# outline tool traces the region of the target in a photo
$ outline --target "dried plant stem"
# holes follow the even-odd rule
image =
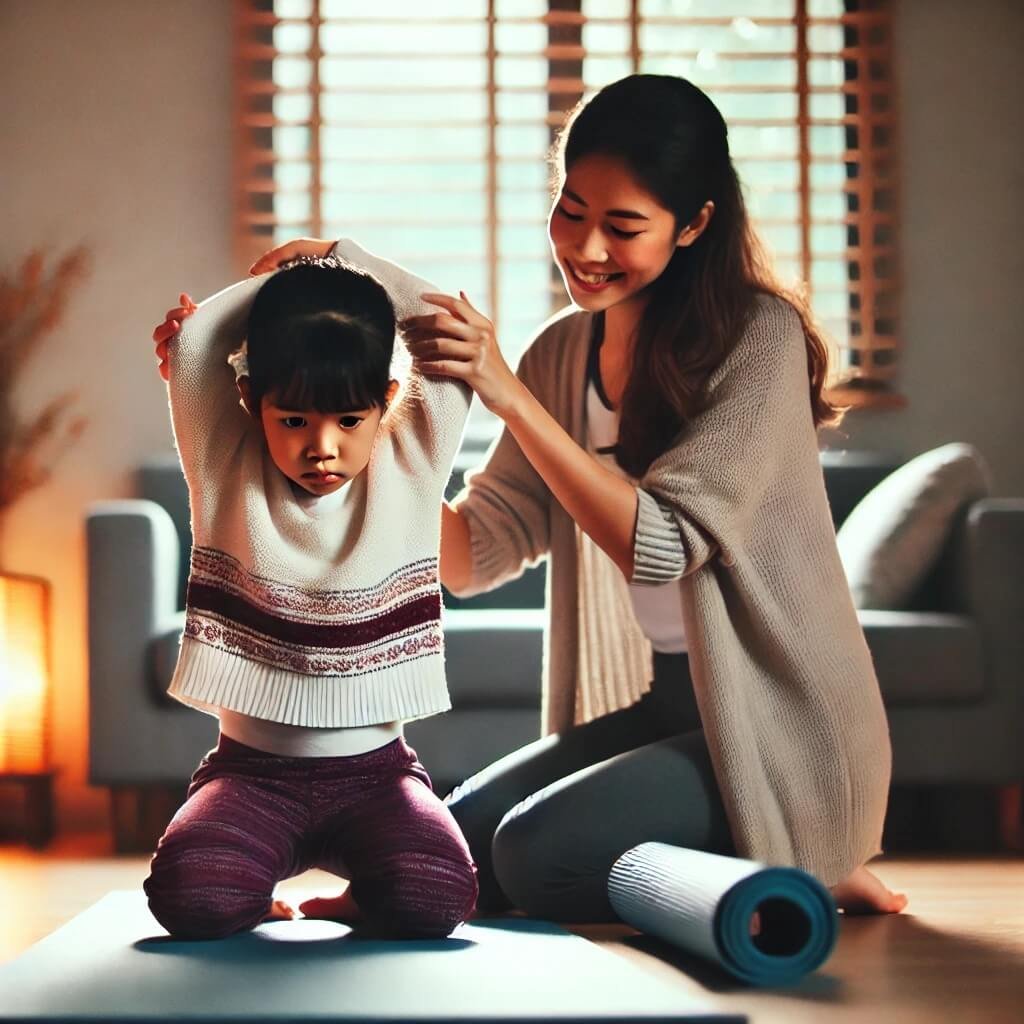
[[[63,393],[50,400],[43,408],[23,421],[18,414],[15,399],[18,375],[42,346],[46,337],[62,320],[71,291],[87,272],[88,257],[84,248],[77,248],[62,256],[49,274],[45,270],[43,253],[30,253],[13,277],[0,276],[0,543],[6,516],[15,502],[50,479],[55,461],[84,430],[86,420],[72,414],[74,393]]]

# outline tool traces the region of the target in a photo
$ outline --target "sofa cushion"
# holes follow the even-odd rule
[[[182,708],[186,706],[168,696],[167,692],[176,666],[181,637],[184,629],[185,612],[178,612],[162,629],[158,630],[149,643],[147,654],[147,667],[150,692],[157,703]]]
[[[964,616],[938,613],[865,610],[858,613],[872,656],[884,702],[888,706],[949,704],[976,701],[984,697],[984,664],[981,636],[975,619]]]
[[[989,493],[989,473],[979,453],[969,444],[948,444],[914,458],[882,480],[854,508],[836,534],[840,556],[857,608],[899,610],[905,606],[940,554],[959,511],[970,502]]]
[[[445,609],[442,620],[445,642],[446,675],[453,706],[457,708],[511,707],[540,708],[544,631],[547,613],[542,609]]]
[[[539,705],[534,708],[491,708],[461,709],[457,707],[448,712],[407,723],[404,728],[406,738],[429,773],[435,790],[440,795],[446,795],[452,788],[507,754],[539,739],[543,733]]]
[[[875,486],[902,464],[904,460],[891,453],[869,450],[826,449],[819,453],[830,509],[835,527],[839,528],[859,501]]]

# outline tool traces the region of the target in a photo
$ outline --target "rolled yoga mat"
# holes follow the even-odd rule
[[[786,986],[822,966],[834,948],[839,928],[836,906],[829,890],[812,875],[795,868],[765,866],[761,863],[650,842],[634,847],[615,862],[607,885],[612,906],[625,923],[716,963],[741,980],[757,986]],[[751,919],[756,910],[760,916],[760,934],[750,935]]]

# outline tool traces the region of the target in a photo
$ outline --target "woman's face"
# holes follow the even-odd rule
[[[674,216],[640,184],[621,159],[601,154],[592,154],[578,159],[570,168],[549,217],[548,228],[553,255],[562,274],[568,294],[577,305],[590,312],[599,312],[640,295],[664,270],[679,244],[689,244],[687,229],[677,230]]]

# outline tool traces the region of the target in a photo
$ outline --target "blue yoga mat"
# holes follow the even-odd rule
[[[551,923],[521,918],[482,920],[460,926],[449,939],[388,941],[357,937],[348,927],[331,921],[303,920],[269,922],[226,939],[203,942],[172,941],[149,914],[143,893],[116,891],[0,969],[0,1023],[5,1024],[225,1024],[415,1024],[580,1024],[597,1021],[606,1024],[692,1024],[696,1022],[743,1024],[745,1015],[713,1010],[683,989]]]
[[[741,980],[757,986],[785,986],[796,982],[825,963],[835,946],[839,920],[831,893],[814,876],[795,868],[771,867],[749,860],[727,857],[656,843],[644,843],[630,850],[613,865],[608,887],[612,906],[623,920],[644,933],[653,935],[716,963]],[[760,916],[760,933],[750,935],[750,922],[755,910]]]

